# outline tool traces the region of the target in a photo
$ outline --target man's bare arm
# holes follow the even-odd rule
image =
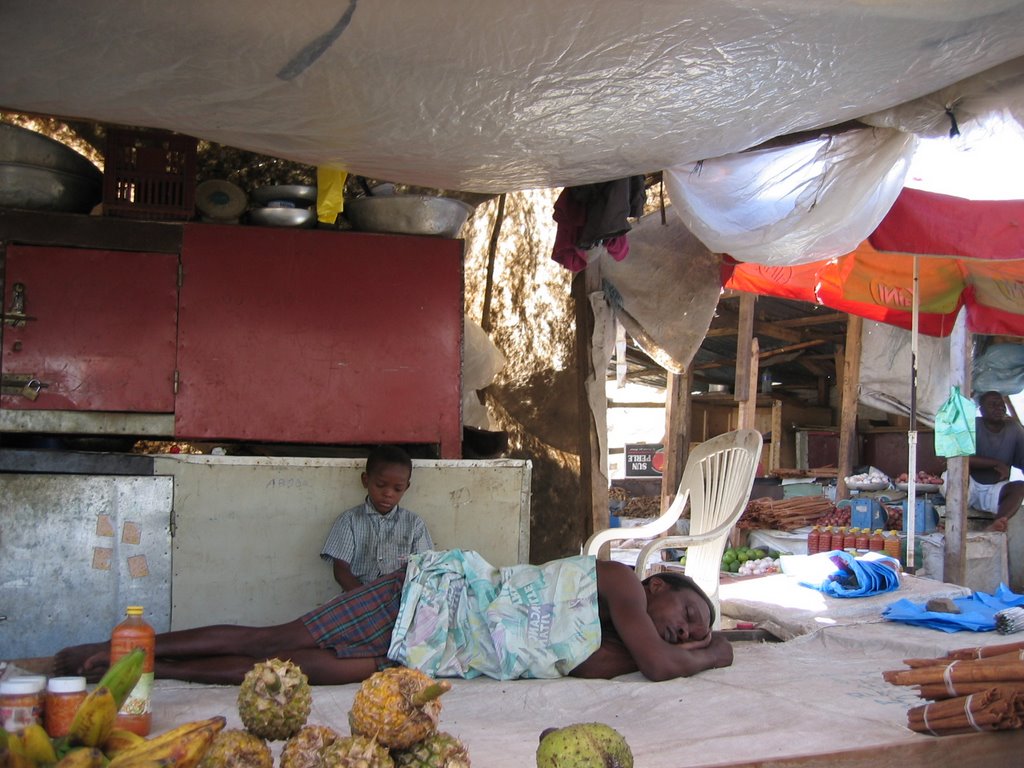
[[[611,561],[598,561],[597,566],[598,590],[605,602],[616,630],[637,667],[648,679],[659,681],[688,676],[707,669],[731,665],[732,661],[732,647],[722,634],[712,634],[706,647],[693,647],[700,642],[677,644],[669,642],[658,633],[647,613],[647,599],[643,587],[629,566]]]

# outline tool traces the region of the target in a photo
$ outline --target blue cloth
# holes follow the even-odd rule
[[[802,576],[799,583],[834,597],[849,598],[870,596],[896,590],[900,586],[899,563],[894,558],[871,552],[860,558],[841,550],[834,550],[809,556],[805,565],[801,568]]]
[[[1013,593],[1005,584],[1001,584],[994,595],[977,592],[968,597],[957,598],[952,601],[961,610],[959,614],[927,611],[925,605],[917,604],[905,599],[894,602],[883,611],[882,615],[884,619],[941,630],[949,633],[966,630],[982,632],[996,630],[995,614],[1003,609],[1024,605],[1024,596]]]

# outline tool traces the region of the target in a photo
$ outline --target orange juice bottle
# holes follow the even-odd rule
[[[154,678],[155,629],[142,618],[143,610],[142,606],[128,606],[126,610],[126,618],[114,628],[111,638],[110,663],[112,664],[139,646],[145,651],[145,659],[141,678],[124,703],[117,715],[117,727],[145,736],[149,734],[151,728],[152,712],[151,697]]]

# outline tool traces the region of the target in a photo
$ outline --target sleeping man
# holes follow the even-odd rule
[[[202,683],[239,684],[255,662],[270,658],[288,659],[300,666],[312,684],[344,684],[362,681],[383,667],[398,664],[415,667],[435,677],[552,678],[566,675],[606,679],[636,671],[657,682],[732,664],[732,647],[722,634],[712,632],[714,606],[694,582],[681,574],[659,573],[640,581],[628,565],[587,556],[571,557],[538,566],[492,567],[475,552],[448,550],[414,554],[406,568],[346,592],[288,623],[265,627],[215,625],[157,634],[155,676]],[[55,659],[57,674],[84,674],[96,680],[110,662],[107,642],[64,648]]]

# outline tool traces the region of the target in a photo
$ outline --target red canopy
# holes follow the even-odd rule
[[[820,304],[855,315],[911,329],[914,255],[919,256],[919,332],[933,336],[948,336],[961,306],[967,305],[967,327],[973,333],[1024,336],[1024,201],[977,201],[905,188],[874,233],[853,252],[838,258],[789,267],[737,262],[727,257],[722,269],[723,285],[727,288]]]

